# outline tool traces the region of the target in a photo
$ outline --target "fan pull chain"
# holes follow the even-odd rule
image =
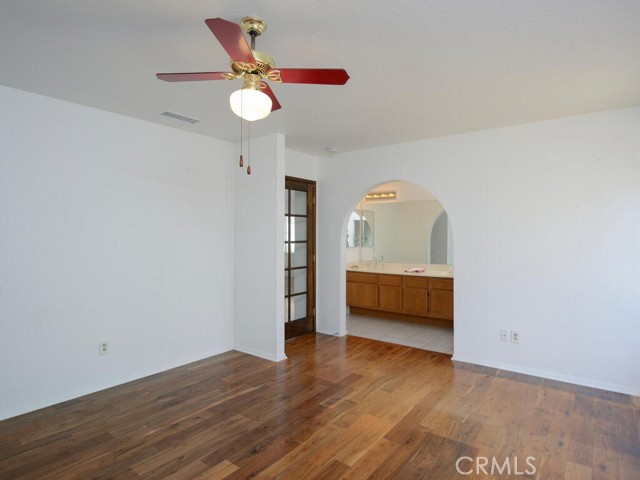
[[[240,120],[240,124],[241,128],[240,129],[241,133],[240,144],[241,149],[240,153],[239,162],[239,167],[241,167],[242,168],[244,164],[243,155],[243,132],[242,117]]]
[[[240,142],[241,151],[240,152],[239,163],[239,167],[242,168],[244,164],[243,155],[243,119],[241,115],[240,118],[240,131],[241,135]],[[240,105],[241,114],[242,116],[243,97],[241,94]]]
[[[247,175],[251,175],[251,127],[250,129],[251,122],[248,122],[248,158]]]

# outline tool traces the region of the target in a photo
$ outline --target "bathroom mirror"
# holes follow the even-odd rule
[[[348,248],[361,247],[374,247],[374,233],[375,215],[374,211],[357,209],[351,213],[347,227],[347,233],[346,244]]]
[[[378,187],[374,190],[389,190],[398,192],[394,200],[373,201],[363,198],[350,216],[347,228],[347,262],[368,261],[375,257],[389,263],[444,264],[453,264],[453,238],[449,218],[441,203],[432,195],[420,186],[406,182],[392,182]]]

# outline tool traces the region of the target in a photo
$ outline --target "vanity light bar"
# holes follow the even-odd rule
[[[368,193],[365,197],[366,200],[391,200],[396,198],[396,192],[394,191],[389,191],[387,192],[376,192]]]

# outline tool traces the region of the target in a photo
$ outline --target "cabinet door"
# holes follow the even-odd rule
[[[355,290],[354,286],[355,284],[356,283],[347,281],[346,284],[346,301],[347,305],[353,305],[353,303],[355,299]]]
[[[405,287],[404,290],[404,313],[414,315],[428,316],[428,291],[424,289],[409,288]]]
[[[347,282],[347,304],[354,307],[373,308],[378,308],[378,285],[376,284],[361,283],[355,282]]]
[[[402,313],[402,287],[386,285],[380,285],[379,290],[379,308],[382,310]]]
[[[435,317],[453,320],[453,291],[443,290],[430,290],[429,315]]]

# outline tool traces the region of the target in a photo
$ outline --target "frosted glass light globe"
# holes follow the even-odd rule
[[[229,100],[232,111],[238,116],[248,121],[253,121],[262,119],[268,116],[271,111],[272,105],[272,101],[270,97],[261,91],[250,88],[243,88],[232,93]]]

